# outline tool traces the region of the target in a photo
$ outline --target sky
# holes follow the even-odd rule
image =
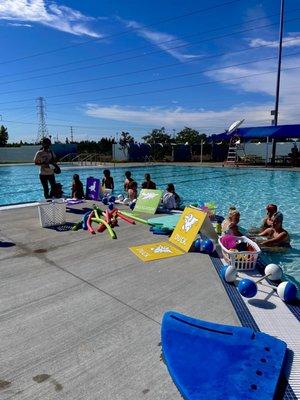
[[[128,131],[138,140],[154,128],[164,127],[172,134],[186,126],[207,134],[224,132],[235,120],[245,119],[244,126],[264,126],[272,124],[270,112],[274,107],[276,85],[280,0],[188,0],[132,1],[112,0],[63,0],[59,1],[37,0],[1,0],[0,7],[1,58],[0,63],[0,123],[8,128],[10,142],[26,141],[35,142],[38,136],[38,120],[37,97],[44,97],[48,134],[62,141],[69,137],[72,125],[74,140],[99,140],[103,137],[118,137],[122,131]],[[300,93],[300,4],[298,0],[287,0],[285,4],[285,14],[279,113],[279,124],[299,123]]]

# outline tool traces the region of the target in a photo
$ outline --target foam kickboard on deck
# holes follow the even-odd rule
[[[169,240],[169,241],[187,253],[189,251],[194,241],[197,236],[199,231],[201,232],[203,227],[208,224],[211,224],[206,213],[198,209],[190,207],[186,207],[183,212],[180,216],[179,220]]]
[[[273,400],[278,398],[277,388],[281,371],[283,367],[287,345],[282,341],[274,337],[261,332],[256,332],[249,328],[218,324],[197,319],[175,312],[169,311],[164,315],[161,328],[162,350],[164,359],[169,372],[180,393],[185,400],[219,400],[223,399],[240,400]]]
[[[154,215],[160,203],[163,194],[163,190],[142,189],[137,199],[134,211],[148,214],[152,214]]]
[[[145,262],[168,258],[184,254],[184,252],[172,245],[168,242],[159,242],[155,243],[136,246],[128,248],[140,259]]]

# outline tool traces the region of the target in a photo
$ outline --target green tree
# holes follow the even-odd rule
[[[121,136],[120,134],[119,144],[120,144],[122,148],[127,148],[130,144],[134,142],[134,138],[131,136],[129,132],[122,131]]]
[[[0,131],[0,147],[5,147],[7,145],[8,139],[9,138],[7,128],[2,125],[1,124]]]
[[[175,139],[176,143],[187,143],[191,145],[201,144],[201,140],[205,140],[206,139],[206,135],[205,134],[201,134],[196,130],[188,127],[184,127],[181,131],[176,134],[176,138]]]
[[[164,127],[163,127],[159,129],[154,129],[147,135],[141,138],[147,143],[151,144],[170,144],[171,142],[171,136],[167,133],[166,132]]]

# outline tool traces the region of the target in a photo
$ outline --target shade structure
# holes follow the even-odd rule
[[[209,139],[210,142],[218,142],[226,140],[230,140],[234,136],[238,136],[246,140],[266,138],[280,140],[280,139],[295,138],[300,138],[300,124],[296,124],[292,125],[286,125],[270,126],[252,127],[240,128],[230,135],[226,132],[214,135],[212,135]]]

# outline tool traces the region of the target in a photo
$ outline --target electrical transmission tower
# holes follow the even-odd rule
[[[70,126],[70,140],[72,144],[74,140],[74,135],[73,126]]]
[[[38,133],[36,143],[40,143],[43,138],[49,136],[48,133],[46,121],[46,107],[45,100],[43,97],[39,97],[36,99],[37,105],[38,125]]]

